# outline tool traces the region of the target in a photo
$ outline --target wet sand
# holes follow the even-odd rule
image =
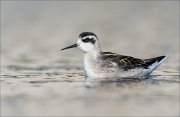
[[[180,80],[179,69],[179,5],[177,1],[172,2],[168,1],[156,1],[152,2],[132,1],[119,1],[88,2],[56,1],[52,2],[48,1],[40,2],[42,1],[7,1],[9,2],[2,1],[1,4],[1,104],[1,116],[106,116],[179,116],[179,87]],[[84,31],[91,31],[97,34],[103,50],[115,52],[120,54],[129,55],[143,59],[163,55],[169,56],[164,62],[148,79],[142,80],[136,79],[132,80],[128,79],[123,80],[120,78],[113,79],[109,78],[86,81],[83,72],[83,53],[78,49],[74,49],[60,52],[60,49],[76,42],[79,34]]]

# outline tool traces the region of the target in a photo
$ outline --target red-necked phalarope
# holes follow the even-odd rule
[[[131,76],[135,77],[139,77],[146,76],[152,73],[153,69],[154,70],[165,60],[166,56],[161,56],[153,58],[148,59],[144,59],[144,60],[132,57],[131,56],[119,55],[115,53],[107,52],[102,52],[100,45],[98,41],[98,38],[94,33],[90,32],[84,32],[80,34],[77,43],[70,46],[66,47],[60,50],[70,49],[68,48],[78,47],[82,50],[83,50],[85,54],[84,63],[85,75],[88,77],[131,77]]]

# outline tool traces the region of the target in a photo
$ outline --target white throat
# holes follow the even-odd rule
[[[102,51],[100,45],[98,45],[98,46],[93,48],[92,50],[85,52],[85,57],[90,57],[90,58],[95,60],[101,56]]]
[[[96,49],[90,50],[92,51],[85,52],[84,63],[84,68],[86,76],[96,76],[97,72],[96,74],[96,69],[99,69],[97,67],[99,64],[99,62],[101,55],[102,52],[100,48],[98,50]]]

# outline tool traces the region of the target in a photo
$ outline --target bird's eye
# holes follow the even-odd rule
[[[88,38],[86,38],[81,41],[85,42],[89,42],[91,40]]]
[[[89,43],[95,44],[95,40],[92,38],[86,38],[82,40],[84,43],[91,42]]]

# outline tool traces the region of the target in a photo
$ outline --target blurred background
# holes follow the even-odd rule
[[[179,95],[178,91],[179,81],[179,1],[88,1],[1,1],[1,109],[2,115],[144,115],[168,115],[175,116],[179,115]],[[155,74],[160,76],[153,79],[167,79],[168,82],[164,81],[157,85],[151,84],[141,83],[122,86],[116,83],[97,87],[90,90],[84,87],[83,76],[83,53],[78,49],[73,49],[61,52],[60,49],[76,42],[80,33],[88,31],[93,32],[98,36],[103,51],[108,51],[115,52],[120,54],[129,55],[143,59],[163,55],[168,55],[167,59]],[[101,90],[102,94],[97,93]],[[145,109],[149,107],[152,109]],[[146,91],[143,90],[145,87]]]

